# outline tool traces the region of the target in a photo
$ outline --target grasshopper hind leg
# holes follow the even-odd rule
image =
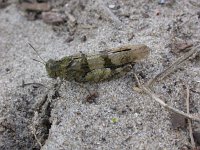
[[[93,82],[95,83],[103,81],[121,77],[125,75],[129,72],[131,71],[132,67],[132,65],[125,65],[125,66],[113,69],[109,68],[96,69],[86,74],[88,75],[85,76],[85,80],[88,82]]]
[[[94,83],[98,83],[99,82],[104,81],[112,77],[112,70],[109,68],[103,68],[101,69],[96,69],[91,71],[86,74],[85,78],[86,82]]]
[[[114,69],[112,73],[114,79],[115,78],[119,78],[125,75],[129,72],[130,72],[133,67],[131,66],[133,65],[128,64],[130,65],[125,65],[125,66]]]

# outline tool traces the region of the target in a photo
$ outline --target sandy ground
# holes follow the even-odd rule
[[[54,84],[58,82],[48,77],[44,65],[32,60],[39,59],[35,52],[31,49],[27,43],[31,43],[45,60],[62,58],[63,56],[75,54],[81,51],[85,53],[93,53],[108,48],[116,47],[125,44],[145,44],[151,48],[151,53],[149,57],[135,65],[134,70],[140,77],[144,83],[160,72],[165,68],[182,53],[177,55],[171,52],[169,46],[172,42],[172,35],[183,41],[187,41],[192,43],[198,45],[200,37],[200,21],[197,14],[200,4],[197,0],[193,0],[189,1],[185,0],[175,2],[172,6],[162,5],[158,5],[157,1],[115,1],[109,0],[106,5],[113,4],[120,5],[120,10],[112,10],[121,22],[121,27],[104,15],[102,20],[91,22],[97,27],[87,29],[78,27],[73,41],[69,43],[65,42],[68,35],[67,31],[54,32],[51,25],[47,25],[42,20],[32,21],[27,21],[22,12],[13,3],[4,9],[0,9],[0,89],[1,93],[0,98],[0,112],[1,116],[0,139],[0,149],[40,149],[38,143],[35,139],[33,126],[36,113],[33,108],[37,102],[43,98],[47,89],[38,85],[21,87],[22,83],[40,83],[50,88]],[[59,91],[61,96],[55,99],[51,97],[48,98],[47,125],[39,131],[39,126],[36,132],[39,140],[46,133],[44,144],[41,149],[46,150],[67,149],[102,149],[106,150],[115,149],[125,150],[129,149],[168,150],[174,150],[179,149],[185,145],[190,145],[189,138],[189,134],[187,128],[175,130],[172,127],[168,111],[152,100],[149,96],[132,90],[136,83],[132,72],[126,76],[119,79],[92,85],[85,84],[91,91],[96,91],[99,95],[96,99],[96,103],[89,104],[84,102],[88,94],[85,88],[79,86],[73,83],[67,82],[63,83]],[[155,84],[154,91],[170,105],[185,111],[185,91],[182,80],[189,85],[191,89],[199,90],[200,75],[199,62],[198,58],[188,61],[177,71],[161,82]],[[83,18],[99,15],[94,10],[98,6],[95,1],[90,0],[81,17],[77,12],[77,19],[80,24],[86,22]],[[200,113],[200,104],[198,92],[191,92],[191,97],[192,105],[191,112]],[[119,14],[131,13],[129,19]],[[86,42],[80,41],[83,35],[87,36]],[[129,42],[129,36],[132,32],[135,36]],[[147,18],[141,14],[145,12],[150,16]],[[113,118],[118,119],[114,124]],[[195,124],[196,129],[199,124]]]

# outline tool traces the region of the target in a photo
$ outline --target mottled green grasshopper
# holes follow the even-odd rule
[[[120,77],[124,75],[132,69],[132,65],[138,61],[148,56],[150,50],[147,46],[143,45],[127,45],[107,50],[103,51],[101,51],[97,54],[93,55],[88,55],[81,53],[77,55],[67,56],[59,60],[53,60],[51,59],[46,62],[45,67],[46,65],[46,70],[50,78],[56,78],[58,77],[65,80],[70,81],[83,82],[81,83],[90,82],[95,82],[95,83]]]

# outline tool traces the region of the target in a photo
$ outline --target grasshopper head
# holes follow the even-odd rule
[[[48,60],[46,63],[46,67],[45,65],[46,69],[47,73],[48,73],[49,77],[54,78],[60,77],[59,76],[60,72],[59,74],[61,67],[60,69],[60,65],[59,61],[56,61],[52,59]]]
[[[71,63],[72,59],[69,57],[65,57],[60,60],[56,60],[58,61],[52,59],[48,60],[46,64],[46,70],[49,76],[49,77],[54,78],[60,77],[61,78],[66,78],[67,74],[68,73],[66,73],[70,63]]]

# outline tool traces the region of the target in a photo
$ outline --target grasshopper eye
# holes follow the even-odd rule
[[[47,61],[46,66],[48,69],[53,70],[53,68],[56,68],[56,64],[54,60],[51,59]]]

